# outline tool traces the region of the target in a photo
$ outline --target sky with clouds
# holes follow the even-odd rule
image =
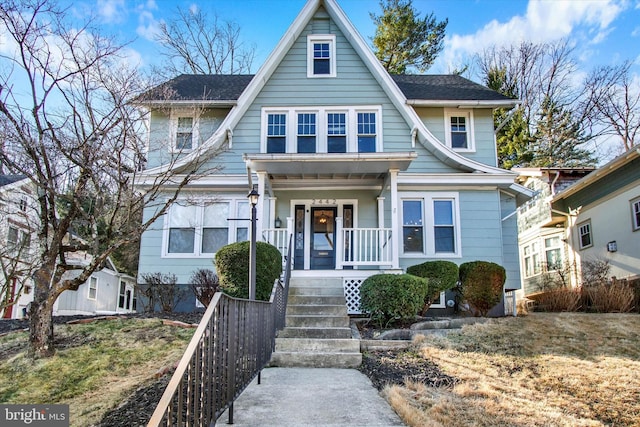
[[[515,43],[525,39],[534,42],[549,42],[565,38],[575,45],[580,67],[584,73],[598,65],[614,65],[626,60],[635,61],[634,74],[640,75],[640,0],[413,0],[413,5],[423,16],[432,12],[438,20],[448,18],[449,22],[443,51],[429,73],[446,73],[467,63],[473,55],[491,46]],[[222,19],[234,21],[240,25],[244,41],[257,46],[253,72],[258,69],[305,4],[305,0],[212,0],[208,1],[158,0],[83,0],[70,2],[74,14],[98,13],[101,25],[107,33],[114,34],[122,40],[134,40],[129,48],[130,60],[146,66],[158,60],[158,52],[154,37],[160,22],[171,20],[177,8],[197,7]],[[369,14],[380,12],[378,0],[337,0],[339,4],[367,42],[373,36],[375,28]]]

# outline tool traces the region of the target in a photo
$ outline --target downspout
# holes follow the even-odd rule
[[[576,219],[581,207],[572,210],[570,207],[568,213],[563,212],[555,209],[551,209],[551,212],[567,217],[567,226],[565,232],[565,237],[564,242],[568,250],[569,260],[569,264],[571,268],[571,283],[572,287],[576,287],[578,284],[578,269],[577,269],[575,252],[571,243],[572,239],[572,235],[571,231],[574,225]]]
[[[560,173],[561,172],[557,171],[555,173],[555,177],[552,182],[551,185],[551,196],[553,196],[556,194],[555,187],[557,180],[559,179]],[[559,211],[558,213],[560,213]]]

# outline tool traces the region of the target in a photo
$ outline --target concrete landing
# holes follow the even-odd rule
[[[255,379],[234,403],[234,427],[254,426],[339,427],[377,426],[392,427],[405,425],[386,401],[373,386],[367,376],[354,369],[322,368],[267,368],[262,371],[262,378],[260,386]],[[216,427],[228,425],[228,411],[217,420]]]

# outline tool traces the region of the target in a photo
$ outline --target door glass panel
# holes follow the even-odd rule
[[[313,250],[333,250],[334,214],[332,210],[314,210],[313,220],[314,222],[314,228]]]

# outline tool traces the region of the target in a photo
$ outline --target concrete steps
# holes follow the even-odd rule
[[[269,366],[290,367],[354,368],[360,366],[362,359],[359,340],[353,338],[346,306],[341,280],[324,278],[312,279],[297,278],[290,281],[289,297],[286,318],[286,327],[277,335],[275,351],[272,356]]]

